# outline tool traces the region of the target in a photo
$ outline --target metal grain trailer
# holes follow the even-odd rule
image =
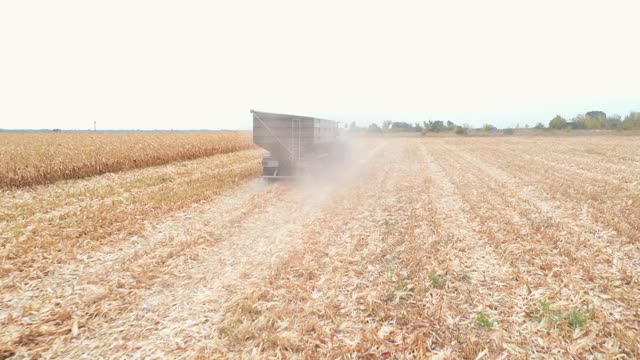
[[[269,151],[269,155],[264,156],[262,160],[263,172],[263,178],[271,179],[293,177],[312,173],[338,161],[344,161],[348,148],[342,138],[339,123],[335,121],[303,116],[260,112],[252,110],[253,118],[253,140],[255,144]]]

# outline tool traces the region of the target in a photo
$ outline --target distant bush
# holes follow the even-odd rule
[[[482,130],[486,132],[497,130],[498,129],[494,126],[490,124],[485,124],[482,126]]]
[[[539,122],[534,126],[534,129],[545,129],[545,125],[543,123]]]
[[[378,124],[374,123],[373,123],[368,127],[367,131],[370,133],[382,133],[383,131],[383,130]]]
[[[506,128],[503,130],[503,134],[505,135],[509,135],[509,136],[514,134],[515,130],[512,128]]]
[[[457,135],[467,135],[468,133],[467,129],[461,126],[456,126],[454,132]]]

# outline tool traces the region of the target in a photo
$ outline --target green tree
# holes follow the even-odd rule
[[[575,125],[573,126],[577,129],[586,129],[585,116],[581,114],[578,114],[577,116],[572,119],[572,121]]]
[[[588,117],[602,119],[606,119],[607,117],[605,112],[599,111],[590,111],[585,114],[585,117]]]
[[[588,129],[599,129],[606,128],[606,114],[601,111],[590,111],[585,114],[585,127]]]
[[[430,126],[429,131],[436,132],[438,132],[446,130],[446,126],[445,128],[444,123],[445,122],[438,120],[434,121],[429,123],[431,123]]]
[[[623,123],[621,117],[618,115],[614,115],[606,118],[605,124],[605,128],[610,129],[622,129],[623,127]]]
[[[541,122],[538,122],[534,127],[534,129],[545,129],[545,125]]]
[[[586,130],[587,129],[601,129],[603,126],[602,120],[600,118],[596,118],[587,116],[585,116],[585,121],[584,121]]]
[[[549,123],[549,128],[552,129],[562,129],[567,128],[567,121],[559,115],[558,115],[552,119]]]
[[[406,122],[393,122],[391,125],[391,131],[408,132],[413,131],[415,130],[414,126]]]
[[[466,135],[468,134],[467,129],[461,126],[456,126],[454,131],[456,135]]]
[[[447,121],[446,124],[446,128],[447,126],[448,130],[454,130],[458,127],[451,121]]]

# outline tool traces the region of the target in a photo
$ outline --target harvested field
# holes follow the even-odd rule
[[[250,133],[232,132],[0,132],[0,187],[17,187],[50,183],[58,180],[80,178],[101,174],[164,164],[254,148]]]
[[[351,167],[331,177],[294,183],[267,183],[253,178],[259,171],[260,150],[248,150],[169,165],[21,189],[0,191],[0,357],[98,358],[237,357],[504,358],[640,358],[640,137],[598,137],[392,138],[359,139],[355,145]]]

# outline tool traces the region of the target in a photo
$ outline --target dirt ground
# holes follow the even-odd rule
[[[186,163],[0,193],[5,209],[0,216],[0,356],[59,358],[363,357],[378,358],[640,358],[640,137],[603,136],[587,138],[382,138],[357,140],[349,166],[322,177],[296,182],[269,183],[253,177],[261,152],[253,150]],[[208,180],[222,178],[221,163],[236,174],[227,180]],[[116,212],[94,210],[104,205]]]

